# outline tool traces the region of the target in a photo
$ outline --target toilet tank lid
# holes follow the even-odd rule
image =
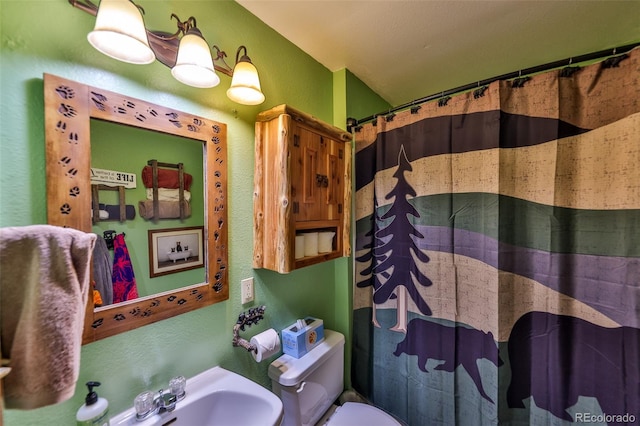
[[[335,331],[324,329],[324,340],[301,358],[297,358],[284,354],[270,364],[268,374],[270,378],[284,386],[293,386],[303,381],[305,377],[311,373],[319,366],[332,354],[337,350],[341,350],[344,345],[345,339],[341,333]]]

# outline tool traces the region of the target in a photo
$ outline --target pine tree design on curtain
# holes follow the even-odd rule
[[[384,199],[393,201],[389,209],[375,222],[374,242],[382,243],[374,247],[373,263],[371,269],[374,275],[374,285],[373,304],[381,304],[397,296],[397,322],[390,330],[406,333],[408,312],[407,297],[411,298],[421,313],[425,315],[431,315],[432,311],[418,290],[417,284],[426,287],[433,285],[431,280],[418,269],[418,262],[428,263],[430,258],[417,247],[414,237],[421,239],[425,237],[413,226],[409,217],[420,218],[419,213],[408,200],[408,196],[415,197],[416,193],[405,177],[405,172],[411,172],[412,168],[406,156],[403,144],[398,156],[398,168],[393,176],[397,179],[397,183]],[[391,221],[383,228],[377,228],[386,221]],[[383,283],[380,278],[384,279]]]
[[[359,274],[368,278],[356,283],[358,288],[373,287],[373,293],[382,285],[381,278],[387,280],[390,275],[386,273],[378,274],[373,273],[373,269],[375,265],[386,258],[386,254],[377,252],[378,248],[385,244],[377,238],[375,225],[380,219],[378,212],[378,201],[374,191],[373,197],[374,209],[373,213],[370,217],[371,228],[365,235],[367,239],[371,238],[371,242],[364,245],[362,249],[368,249],[363,255],[356,258],[356,261],[370,264]],[[372,303],[372,322],[374,326],[380,328],[380,324],[377,320],[376,313],[376,305]],[[391,298],[396,298],[394,293]]]

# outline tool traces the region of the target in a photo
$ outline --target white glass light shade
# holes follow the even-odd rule
[[[205,40],[199,35],[199,31],[192,29],[183,36],[180,42],[176,63],[171,72],[174,77],[179,81],[187,85],[200,88],[204,88],[213,87],[219,84],[220,80],[214,69],[213,62],[210,49]]]
[[[155,56],[149,44],[141,13],[135,5],[128,0],[101,0],[96,19],[96,23],[93,31],[89,33],[87,37],[90,44],[100,52],[110,57],[124,62],[136,64],[149,64],[155,60]]]
[[[233,72],[232,82],[230,87],[227,91],[228,98],[235,102],[245,105],[258,105],[265,101],[265,97],[261,90],[259,78],[256,67],[251,62],[245,61],[239,61],[236,65]]]

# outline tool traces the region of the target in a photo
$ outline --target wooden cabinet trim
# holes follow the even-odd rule
[[[254,268],[270,269],[282,273],[351,254],[350,231],[351,188],[346,186],[351,185],[351,134],[286,105],[281,105],[259,114],[256,120],[256,129],[254,193]],[[317,256],[295,259],[295,232],[311,230],[336,230],[334,250]]]

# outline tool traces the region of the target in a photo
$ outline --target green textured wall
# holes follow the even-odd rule
[[[345,90],[346,93],[345,106],[347,117],[358,119],[362,119],[369,116],[383,112],[391,108],[391,105],[376,93],[374,92],[356,76],[348,70],[344,70]]]
[[[141,1],[146,10],[145,22],[149,28],[170,31],[176,27],[169,17],[172,12],[184,19],[193,14],[209,43],[224,48],[232,59],[239,44],[246,44],[250,56],[259,69],[266,100],[261,106],[249,107],[231,103],[224,95],[231,80],[222,74],[220,86],[212,89],[194,89],[172,79],[169,69],[158,63],[140,66],[121,63],[98,53],[86,42],[86,35],[92,28],[95,18],[69,5],[67,0],[33,1],[0,1],[1,61],[0,84],[0,226],[18,226],[46,223],[42,75],[48,73],[89,84],[227,123],[228,127],[230,299],[225,302],[83,346],[78,385],[74,397],[67,402],[31,411],[6,410],[4,414],[6,426],[51,425],[73,424],[76,410],[82,405],[85,393],[84,382],[94,379],[103,383],[98,392],[109,400],[111,415],[130,407],[136,394],[144,390],[164,387],[170,377],[179,374],[189,377],[216,365],[238,372],[270,388],[266,362],[256,364],[248,353],[231,345],[232,327],[241,311],[260,304],[267,305],[266,319],[247,331],[249,336],[269,328],[282,329],[298,317],[313,315],[324,319],[327,327],[348,333],[349,317],[349,261],[345,259],[314,266],[286,275],[251,268],[252,218],[254,119],[259,111],[285,103],[329,122],[333,120],[333,74],[232,1]],[[253,275],[256,283],[256,302],[244,306],[240,304],[239,280]]]

